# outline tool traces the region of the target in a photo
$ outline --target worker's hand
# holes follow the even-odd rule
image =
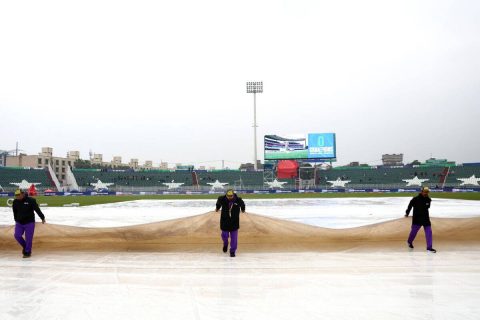
[[[219,212],[219,209],[216,209],[215,212]]]
[[[45,224],[46,223],[46,219],[43,219],[42,222],[42,224]]]
[[[246,213],[246,211],[242,211],[242,213]]]

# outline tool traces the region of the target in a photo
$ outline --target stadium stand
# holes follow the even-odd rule
[[[445,184],[446,186],[450,186],[455,187],[461,185],[461,181],[457,179],[459,178],[466,178],[470,177],[474,174],[478,179],[480,176],[480,163],[474,163],[470,164],[465,164],[461,166],[459,166],[451,167],[448,173]]]
[[[167,187],[162,183],[168,183],[173,180],[178,183],[183,183],[187,186],[192,186],[192,173],[189,171],[175,171],[177,172],[156,170],[146,171],[121,171],[93,169],[73,169],[72,171],[80,188],[91,189],[91,183],[95,183],[99,180],[106,183],[115,183],[110,189],[121,189],[121,187],[126,187],[123,189],[128,189],[128,187],[155,187],[162,188]]]
[[[455,179],[461,177],[469,177],[474,174],[478,177],[480,174],[480,165],[476,166],[454,166],[447,168],[440,166],[399,167],[368,167],[336,168],[329,170],[322,170],[318,172],[317,185],[329,185],[327,181],[332,181],[338,178],[342,180],[350,180],[348,187],[405,187],[406,183],[403,179],[411,179],[416,176],[420,179],[429,179],[424,184],[434,187],[442,187],[443,183],[443,177],[446,176],[445,186],[455,187],[460,185],[461,181]]]
[[[144,171],[109,171],[97,169],[73,169],[73,173],[80,188],[85,189],[92,189],[91,184],[100,180],[105,183],[115,183],[109,188],[113,190],[122,190],[137,189],[141,187],[145,187],[151,190],[163,190],[168,188],[163,184],[173,181],[177,183],[184,183],[181,188],[190,189],[208,189],[212,187],[207,183],[212,183],[218,180],[224,183],[228,183],[228,187],[247,189],[263,188],[263,172],[259,171],[222,170],[204,171],[195,171],[196,176],[190,171],[176,170],[178,171],[162,171],[158,170]],[[295,183],[293,179],[279,179],[287,182],[286,188],[293,188]],[[195,178],[195,184],[193,177]]]
[[[4,191],[13,191],[19,187],[11,184],[12,183],[19,183],[25,180],[31,183],[41,183],[35,187],[37,190],[42,191],[46,189],[52,188],[52,184],[47,170],[43,169],[32,169],[20,167],[0,167],[0,185],[3,187]]]
[[[73,169],[78,185],[82,188],[91,188],[90,184],[100,180],[107,183],[114,183],[113,190],[127,190],[131,187],[151,187],[160,190],[168,188],[162,184],[173,181],[184,184],[181,188],[193,189],[198,186],[202,189],[211,188],[208,184],[217,181],[228,183],[228,187],[233,187],[237,189],[258,189],[265,188],[263,178],[263,172],[230,170],[195,171],[195,186],[192,177],[192,172],[180,170],[174,171],[104,171],[97,169]],[[462,182],[456,179],[460,177],[464,178],[474,175],[480,178],[480,164],[467,166],[460,165],[447,168],[443,166],[393,167],[339,167],[327,170],[317,170],[315,186],[321,188],[332,186],[328,181],[333,181],[339,178],[343,180],[350,180],[346,187],[363,188],[367,187],[378,188],[402,188],[408,184],[403,179],[411,179],[416,176],[420,179],[429,179],[424,184],[434,187],[442,187],[444,180],[447,187],[458,187]],[[283,186],[287,189],[295,189],[298,185],[297,179],[277,179],[288,183]]]
[[[283,189],[294,189],[306,186],[320,188],[331,188],[332,184],[327,181],[344,180],[351,181],[346,184],[346,188],[404,188],[408,184],[402,180],[416,178],[429,180],[422,184],[432,187],[462,187],[462,181],[458,178],[468,178],[474,175],[478,178],[480,177],[480,163],[473,163],[446,167],[442,166],[388,167],[370,167],[366,166],[358,167],[338,167],[326,170],[317,169],[315,173],[311,170],[305,174],[300,174],[301,179],[277,179],[282,182],[286,182]],[[202,171],[179,170],[175,171],[159,170],[138,171],[130,170],[73,169],[73,173],[81,191],[93,190],[92,184],[100,180],[105,183],[114,183],[108,188],[113,191],[159,191],[169,189],[164,183],[174,182],[183,184],[180,189],[187,190],[208,190],[212,187],[208,184],[217,181],[229,184],[225,187],[232,187],[236,189],[268,189],[268,186],[264,185],[264,173],[260,171],[220,170]],[[53,189],[53,185],[47,170],[12,167],[0,167],[0,184],[5,191],[12,191],[16,189],[12,182],[18,183],[23,180],[40,183],[37,187],[38,190]],[[306,180],[310,184],[305,184]]]
[[[251,188],[254,186],[263,186],[263,173],[261,172],[232,170],[215,170],[211,171],[197,172],[199,178],[199,182],[200,186],[210,186],[206,183],[216,182],[214,181],[218,180],[221,182],[228,183],[228,187],[234,187],[238,188],[241,187],[246,189]]]

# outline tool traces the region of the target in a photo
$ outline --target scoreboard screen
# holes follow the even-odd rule
[[[305,137],[295,138],[281,137],[277,135],[264,135],[264,155],[265,160],[284,160],[289,159],[293,160],[298,159],[317,161],[326,160],[332,160],[336,158],[336,148],[335,133],[308,133]]]

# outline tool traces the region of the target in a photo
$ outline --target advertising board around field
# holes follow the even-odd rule
[[[294,138],[288,138],[275,135],[264,135],[264,156],[265,160],[295,160],[300,159],[312,161],[335,161],[336,155],[336,146],[335,133],[310,133],[304,137]]]

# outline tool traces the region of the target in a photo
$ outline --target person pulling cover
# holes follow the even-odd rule
[[[15,199],[13,202],[12,207],[15,223],[15,229],[14,236],[16,240],[22,247],[23,258],[29,258],[31,255],[35,224],[35,216],[34,212],[36,212],[41,219],[43,224],[46,222],[45,217],[34,198],[29,197],[24,191],[18,189],[15,192]],[[23,234],[25,234],[25,239],[23,238]]]
[[[431,199],[429,196],[429,187],[423,187],[420,193],[416,197],[412,198],[410,202],[406,211],[405,217],[408,217],[411,210],[413,207],[413,214],[411,231],[407,241],[409,248],[414,248],[413,243],[419,229],[423,226],[426,238],[427,247],[427,251],[435,253],[437,251],[432,248],[432,234],[431,223],[429,217],[429,209],[431,205]]]
[[[221,209],[220,221],[221,237],[223,241],[223,252],[227,253],[228,247],[228,241],[230,236],[230,256],[235,258],[235,253],[237,249],[239,222],[240,211],[245,214],[245,204],[241,197],[238,197],[236,193],[231,189],[228,189],[225,195],[218,197],[215,211],[217,212]]]

